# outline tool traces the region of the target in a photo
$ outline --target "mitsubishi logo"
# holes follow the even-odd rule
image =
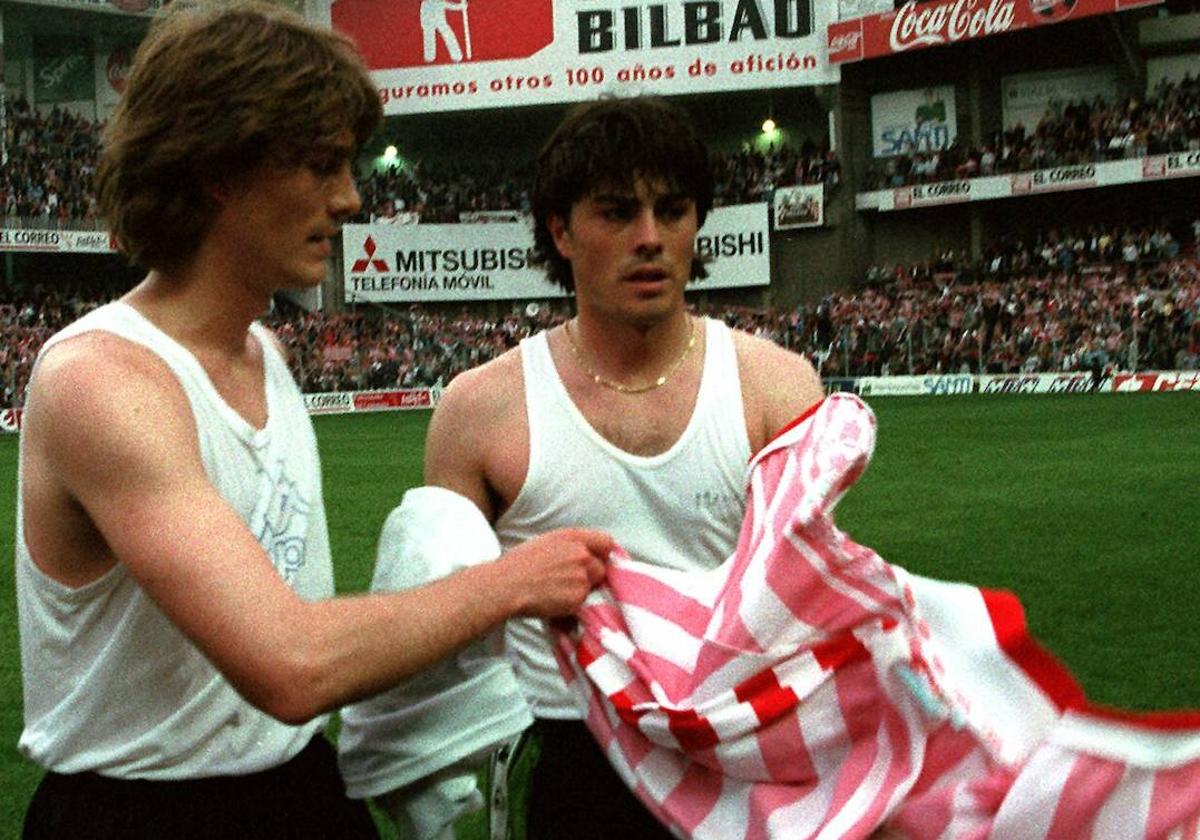
[[[372,236],[368,236],[365,241],[363,247],[366,257],[357,260],[352,266],[351,273],[357,273],[366,271],[369,263],[375,271],[382,272],[388,272],[389,268],[383,259],[375,258],[376,246]]]

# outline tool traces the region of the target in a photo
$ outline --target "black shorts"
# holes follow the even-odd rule
[[[47,773],[36,790],[27,810],[23,834],[24,840],[59,840],[85,838],[92,840],[227,840],[238,837],[259,840],[375,840],[379,837],[365,802],[347,799],[331,744],[319,734],[295,758],[278,767],[252,774],[177,781],[121,780],[92,773],[65,774]]]
[[[531,729],[531,735],[539,740],[540,755],[530,777],[526,821],[528,840],[672,840],[673,836],[633,794],[613,768],[583,722],[537,719]]]

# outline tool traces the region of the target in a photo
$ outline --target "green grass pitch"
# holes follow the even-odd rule
[[[922,574],[1014,590],[1022,597],[1034,633],[1072,668],[1094,702],[1146,710],[1200,706],[1200,635],[1196,620],[1197,502],[1200,498],[1200,398],[1193,394],[1150,395],[881,398],[871,402],[881,422],[876,456],[865,476],[838,509],[839,526],[892,562]],[[316,418],[339,591],[361,591],[369,585],[376,537],[386,515],[407,488],[420,482],[423,439],[429,413],[415,412]],[[18,837],[21,816],[39,773],[14,750],[21,724],[21,686],[12,575],[6,572],[0,584],[0,837]],[[0,550],[11,559],[17,438],[0,437]],[[459,836],[483,837],[477,823]]]

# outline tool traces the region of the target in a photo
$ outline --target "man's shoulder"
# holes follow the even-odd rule
[[[437,410],[439,414],[468,417],[482,414],[492,417],[503,414],[506,410],[523,403],[524,383],[523,377],[521,347],[516,347],[481,365],[463,372],[454,378],[442,395]]]
[[[772,340],[749,333],[743,330],[731,327],[730,332],[740,362],[745,361],[756,365],[765,364],[785,364],[798,367],[811,366],[804,357],[780,345]]]
[[[824,397],[824,389],[818,374],[808,359],[767,339],[738,330],[731,330],[738,361],[738,367],[752,445],[761,446],[778,430]]]
[[[45,349],[35,368],[30,384],[29,401],[51,405],[55,411],[73,415],[102,411],[104,406],[118,407],[129,396],[135,394],[143,398],[150,394],[178,391],[179,387],[163,360],[143,345],[104,330],[89,330],[63,336]]]

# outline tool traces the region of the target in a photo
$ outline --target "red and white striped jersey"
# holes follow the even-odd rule
[[[1020,604],[1012,595],[913,576],[842,534],[832,520],[833,507],[863,472],[874,449],[876,423],[868,407],[853,395],[833,395],[795,422],[752,461],[747,514],[734,555],[710,573],[680,572],[616,556],[605,584],[590,595],[575,629],[558,634],[559,663],[585,705],[589,726],[626,782],[655,814],[680,836],[703,840],[901,837],[913,840],[1111,840],[1197,838],[1200,809],[1200,714],[1123,715],[1091,708],[1071,676],[1028,636]]]

